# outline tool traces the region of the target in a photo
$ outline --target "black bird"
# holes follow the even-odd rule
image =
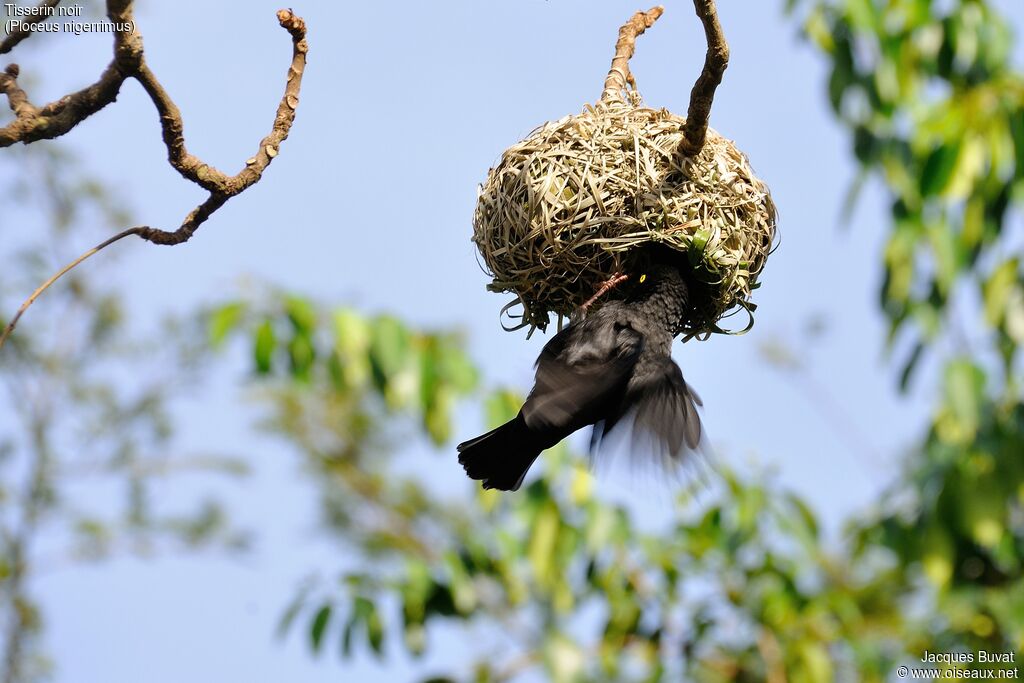
[[[695,406],[702,405],[698,396],[690,389],[670,354],[672,340],[681,328],[688,297],[688,288],[677,267],[656,264],[647,269],[624,299],[609,301],[585,318],[566,327],[546,344],[536,363],[536,383],[517,416],[498,428],[458,445],[459,459],[470,479],[482,480],[484,489],[518,490],[527,472],[540,453],[586,425],[594,425],[592,448],[628,414],[634,411],[634,444],[641,433],[652,437],[649,446],[676,460],[700,443],[702,426]]]

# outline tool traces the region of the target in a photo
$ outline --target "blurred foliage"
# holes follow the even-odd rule
[[[284,632],[302,624],[313,652],[336,651],[349,658],[361,648],[384,660],[400,648],[417,657],[429,649],[431,624],[459,624],[461,641],[473,643],[460,670],[429,681],[507,681],[538,668],[551,681],[783,681],[886,680],[908,654],[918,658],[924,650],[966,645],[946,628],[934,634],[934,614],[919,606],[930,567],[898,553],[928,545],[878,535],[892,525],[861,527],[843,553],[823,551],[816,519],[805,503],[769,482],[743,479],[723,468],[709,491],[694,484],[670,511],[674,518],[665,528],[643,530],[625,507],[596,499],[587,465],[560,445],[544,456],[545,475],[514,496],[477,490],[471,502],[438,495],[408,461],[383,464],[382,453],[372,439],[353,448],[346,406],[376,404],[384,411],[406,413],[422,425],[427,399],[388,406],[387,389],[412,362],[352,384],[338,383],[330,369],[332,349],[347,345],[343,334],[326,334],[313,353],[321,368],[306,368],[289,360],[296,328],[288,311],[294,299],[283,299],[276,314],[254,314],[247,325],[231,303],[210,315],[211,339],[220,340],[226,315],[251,339],[257,384],[271,384],[270,409],[280,416],[293,401],[321,402],[334,408],[305,415],[303,420],[271,423],[315,460],[335,464],[324,483],[358,515],[331,515],[331,526],[351,551],[338,583],[321,581],[304,587],[283,617]],[[487,421],[495,425],[514,416],[522,397],[498,390],[486,398]],[[363,343],[360,354],[346,358],[355,368],[375,365],[373,344]],[[371,329],[388,317],[364,318],[350,329]],[[986,640],[989,651],[1009,651],[1005,639]],[[456,343],[448,349],[461,367],[466,362]],[[279,330],[267,351],[265,329]],[[314,316],[330,331],[331,313]],[[373,462],[342,466],[372,453]]]
[[[926,535],[899,529],[893,524],[854,526],[849,543],[837,551],[825,548],[814,514],[803,501],[756,477],[745,479],[722,467],[707,490],[694,481],[667,510],[666,526],[644,530],[626,507],[596,498],[585,462],[561,445],[544,454],[545,475],[514,495],[478,490],[469,502],[423,479],[424,455],[381,442],[405,418],[435,444],[445,441],[426,417],[435,401],[422,387],[425,376],[459,396],[473,388],[476,379],[454,335],[418,333],[385,316],[367,317],[348,309],[325,311],[292,296],[279,295],[258,306],[234,302],[214,310],[207,316],[210,340],[220,345],[236,333],[250,345],[256,386],[263,387],[272,416],[267,424],[307,456],[323,486],[328,525],[345,545],[347,558],[338,581],[313,581],[304,586],[282,617],[282,632],[302,624],[313,652],[332,651],[349,658],[362,650],[384,660],[402,650],[417,658],[430,649],[432,624],[459,624],[461,639],[474,644],[457,670],[429,680],[506,681],[539,669],[549,681],[886,680],[900,663],[942,647],[979,646],[979,641],[962,639],[921,602],[942,587],[929,563],[906,553],[935,553]],[[496,390],[485,400],[488,423],[497,424],[514,416],[522,397]],[[984,646],[990,651],[1012,651],[1008,635],[988,631]],[[1013,551],[1000,568],[1003,586],[1014,585]],[[373,343],[384,332],[408,339],[408,344]],[[336,362],[340,351],[353,380],[341,381]],[[402,346],[404,361],[391,363],[379,355]],[[1013,620],[1016,608],[1005,603],[1002,615]],[[395,392],[395,386],[420,386],[422,391]],[[977,516],[975,525],[992,524],[991,517]],[[430,362],[450,370],[426,370]],[[1002,442],[1009,453],[1020,445]]]
[[[293,296],[277,295],[267,304],[228,303],[207,316],[210,340],[219,345],[236,332],[250,344],[256,385],[265,388],[272,416],[268,424],[309,458],[323,487],[329,525],[350,550],[340,581],[307,584],[282,618],[283,631],[303,623],[313,652],[336,651],[349,658],[362,648],[383,660],[401,649],[416,657],[429,650],[431,624],[458,623],[473,646],[460,670],[432,680],[506,681],[539,667],[551,681],[762,680],[886,680],[897,665],[924,652],[963,647],[1012,652],[1018,635],[997,629],[1019,623],[1017,605],[983,589],[981,575],[999,579],[989,587],[1019,591],[1019,551],[1002,531],[1004,500],[983,491],[992,504],[963,521],[918,531],[911,516],[852,526],[849,544],[838,550],[825,549],[814,514],[801,499],[723,468],[700,498],[696,483],[668,511],[672,517],[665,527],[647,531],[635,523],[629,510],[594,497],[592,474],[561,445],[545,454],[546,475],[515,495],[478,491],[468,504],[422,481],[423,454],[389,450],[382,441],[404,417],[436,444],[445,440],[426,417],[436,401],[422,385],[427,376],[457,397],[475,386],[474,375],[454,335],[417,333],[389,317],[365,317],[349,309],[323,311]],[[1000,610],[1001,622],[979,620],[980,611],[967,605],[959,610],[969,632],[959,633],[926,605],[953,577],[937,574],[935,555],[946,547],[938,536],[960,529],[1005,546],[999,565],[977,565],[976,555],[966,555],[961,585]],[[498,390],[486,400],[489,423],[498,424],[515,414],[522,397]],[[982,429],[987,418],[970,411],[984,400],[968,365],[950,380],[972,384],[978,393],[957,416]],[[992,438],[1004,467],[1013,470],[1020,446],[1001,433]],[[372,342],[385,333],[408,339],[405,344]],[[953,454],[946,463],[960,468],[969,461]],[[993,483],[1008,478],[990,470],[982,477]],[[385,359],[394,347],[404,349],[394,363]],[[396,391],[396,386],[420,386],[421,391]]]
[[[944,368],[932,424],[904,461],[903,471],[870,514],[850,521],[842,544],[827,544],[808,505],[771,484],[720,469],[705,495],[683,494],[663,528],[642,529],[627,509],[595,498],[589,473],[560,447],[545,456],[546,475],[514,496],[480,491],[468,506],[424,488],[415,477],[400,481],[416,512],[400,526],[385,523],[395,537],[371,540],[351,519],[336,520],[335,531],[359,552],[344,567],[339,585],[308,585],[285,614],[284,627],[301,622],[314,650],[334,649],[349,657],[361,648],[384,659],[403,649],[416,657],[429,649],[432,623],[459,624],[467,647],[461,668],[429,681],[506,681],[537,669],[551,681],[889,681],[900,663],[917,663],[925,652],[1019,652],[1024,650],[1024,421],[1017,350],[1024,338],[1024,275],[1016,252],[1024,171],[1024,80],[1010,63],[1011,35],[1000,17],[983,1],[841,0],[786,3],[832,68],[827,90],[836,117],[847,129],[861,172],[851,188],[848,211],[866,180],[877,179],[891,198],[891,225],[884,253],[880,308],[889,322],[888,347],[907,354],[894,375],[904,390],[928,353]],[[416,359],[381,363],[367,342],[361,355],[344,357],[335,375],[377,365],[376,381],[364,384],[384,406],[398,389],[397,367],[418,367]],[[267,372],[271,353],[291,359],[294,346],[277,320],[250,330],[257,369]],[[312,375],[291,360],[292,388],[314,396],[351,391],[325,371]],[[323,427],[278,420],[279,431],[306,451]],[[519,405],[515,395],[499,391],[489,398],[491,424],[509,418]],[[354,467],[337,469],[339,490],[353,490],[366,461],[347,455]],[[398,457],[377,474],[393,488],[408,461]],[[958,665],[964,678],[991,665],[976,662]],[[422,423],[426,405],[416,404],[412,412]],[[427,429],[437,442],[445,429]]]
[[[1010,376],[1017,350],[1024,341],[1024,273],[1019,260],[1020,240],[1010,229],[1024,193],[1024,75],[1011,64],[1012,34],[1002,18],[985,2],[970,0],[942,3],[929,0],[810,2],[788,1],[790,8],[809,5],[802,18],[805,35],[824,54],[831,67],[827,94],[837,120],[849,131],[851,150],[862,170],[852,186],[850,206],[867,177],[880,178],[891,199],[891,228],[883,255],[884,273],[879,302],[890,323],[890,344],[905,336],[908,354],[901,377],[905,388],[925,349],[934,348],[941,335],[961,334],[959,317],[967,306],[979,300],[1005,373]]]
[[[212,454],[175,453],[169,402],[193,384],[200,357],[195,344],[177,345],[178,330],[168,327],[153,341],[131,339],[117,288],[97,283],[83,271],[74,271],[52,291],[0,353],[0,553],[0,679],[6,683],[48,679],[52,666],[39,640],[46,618],[35,596],[40,578],[74,565],[126,554],[145,555],[184,548],[242,548],[247,537],[235,529],[216,500],[178,501],[173,507],[162,504],[160,488],[171,474],[219,472],[233,476],[247,472],[243,461]],[[0,176],[4,242],[0,257],[10,266],[0,271],[0,299],[6,312],[69,257],[65,244],[75,225],[85,222],[122,226],[127,220],[125,210],[100,184],[91,180],[79,161],[52,145],[5,150]],[[37,227],[42,222],[44,229],[16,231],[18,225]]]
[[[415,470],[403,476],[395,469],[392,455],[420,431],[435,445],[447,442],[451,434],[451,415],[456,399],[467,394],[477,384],[477,372],[464,353],[459,337],[454,333],[416,331],[389,314],[369,317],[345,307],[323,311],[302,297],[271,292],[255,304],[240,301],[224,304],[206,316],[209,342],[219,348],[233,336],[248,337],[254,373],[271,409],[263,426],[285,437],[303,456],[321,489],[326,520],[372,554],[388,551],[418,552],[427,547],[433,528],[449,523],[443,506],[434,505],[430,493],[421,487]]]
[[[365,317],[349,309],[322,311],[293,296],[280,295],[257,307],[233,301],[207,316],[210,341],[219,346],[237,330],[250,345],[256,385],[265,388],[272,416],[267,425],[293,442],[316,466],[331,527],[349,548],[349,563],[339,581],[306,584],[282,618],[283,631],[304,622],[313,651],[333,650],[352,657],[361,647],[383,659],[399,647],[416,657],[428,650],[430,624],[448,621],[462,624],[475,644],[460,673],[466,681],[505,681],[538,667],[552,680],[676,680],[683,675],[709,680],[763,679],[768,665],[798,680],[830,680],[834,668],[828,648],[844,646],[841,636],[862,631],[864,621],[896,622],[893,603],[879,596],[879,589],[858,587],[849,568],[822,555],[816,521],[804,502],[725,471],[703,505],[690,505],[699,483],[668,509],[675,518],[665,530],[645,531],[637,526],[627,508],[598,500],[586,464],[561,445],[544,454],[547,474],[515,496],[479,490],[469,502],[429,487],[422,477],[423,455],[385,449],[373,427],[395,431],[395,418],[408,417],[434,443],[444,443],[450,414],[430,419],[438,390],[461,396],[475,386],[475,375],[454,335],[417,333],[387,316]],[[515,393],[496,391],[485,401],[490,424],[510,419],[522,401]],[[891,647],[870,661],[881,672],[896,659]],[[846,673],[864,670],[858,654],[850,650]],[[833,602],[846,608],[841,618],[831,614]]]
[[[897,561],[891,579],[894,593],[931,601],[932,617],[909,651],[1024,651],[1024,429],[1019,349],[1024,340],[1024,275],[1019,256],[1022,243],[1021,200],[1024,195],[1024,75],[1012,63],[1013,35],[989,3],[965,0],[955,2],[846,0],[842,2],[788,3],[803,8],[804,33],[832,65],[827,92],[836,116],[847,130],[861,173],[851,194],[868,178],[878,178],[891,199],[891,225],[884,253],[880,305],[890,324],[888,346],[907,350],[898,375],[905,390],[928,352],[942,369],[933,422],[921,445],[907,459],[904,476],[882,500],[877,516],[853,523],[854,550],[858,557],[884,550]]]

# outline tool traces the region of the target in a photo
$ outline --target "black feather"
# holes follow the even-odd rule
[[[460,461],[471,478],[483,481],[484,487],[515,491],[540,453],[586,425],[596,425],[592,440],[592,449],[629,414],[634,414],[634,435],[642,434],[653,439],[652,448],[675,460],[699,445],[702,429],[696,407],[701,401],[688,386],[670,354],[672,340],[680,328],[687,301],[687,287],[676,268],[655,265],[625,299],[610,301],[586,318],[565,328],[548,342],[538,358],[535,385],[517,417],[493,431],[459,445]]]

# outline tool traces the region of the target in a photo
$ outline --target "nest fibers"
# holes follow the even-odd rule
[[[523,326],[545,328],[551,313],[569,317],[616,273],[633,273],[645,245],[663,245],[679,252],[679,265],[691,287],[691,307],[683,331],[687,338],[725,331],[718,324],[723,317],[742,308],[752,315],[755,305],[749,300],[773,243],[777,212],[766,185],[755,176],[746,157],[734,144],[709,128],[702,150],[691,158],[679,152],[685,119],[662,109],[645,108],[634,90],[629,101],[617,97],[586,106],[582,113],[544,124],[519,143],[507,149],[480,188],[474,219],[474,239],[493,277],[489,290],[514,292],[517,298],[505,309],[521,303]]]

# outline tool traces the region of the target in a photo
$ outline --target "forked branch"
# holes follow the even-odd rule
[[[113,101],[126,78],[134,78],[141,84],[159,113],[163,139],[168,152],[168,161],[183,177],[201,186],[210,193],[207,199],[191,211],[179,227],[172,231],[144,226],[130,228],[106,240],[68,264],[42,285],[25,301],[0,335],[0,349],[28,307],[51,285],[71,269],[97,252],[126,237],[134,235],[155,244],[176,245],[189,240],[199,226],[231,198],[256,183],[277,154],[281,144],[287,138],[295,116],[308,47],[305,22],[289,10],[277,11],[278,22],[292,36],[293,52],[283,96],[279,104],[271,131],[260,143],[256,152],[235,175],[228,175],[207,164],[187,151],[183,133],[183,121],[179,110],[145,62],[141,37],[134,29],[131,0],[107,0],[107,14],[109,19],[121,28],[114,33],[114,58],[96,83],[42,107],[35,107],[17,83],[19,70],[16,64],[9,65],[0,76],[0,93],[6,96],[16,119],[0,131],[0,147],[58,137],[66,133],[83,120]]]
[[[49,18],[49,12],[42,11],[31,15],[23,23],[23,24],[7,35],[0,43],[0,55],[4,54],[10,51],[18,44],[32,34],[31,28]],[[41,10],[53,9],[61,0],[42,0],[38,6]]]
[[[721,82],[729,57],[729,48],[719,21],[714,0],[694,0],[696,12],[703,25],[708,46],[704,66],[691,92],[689,107],[680,152],[688,156],[693,156],[699,153],[704,146],[710,113],[716,89]],[[614,56],[604,87],[601,99],[606,102],[618,98],[627,87],[635,89],[635,80],[629,67],[629,62],[635,51],[635,40],[663,14],[663,7],[657,6],[645,12],[637,12],[620,28]]]

